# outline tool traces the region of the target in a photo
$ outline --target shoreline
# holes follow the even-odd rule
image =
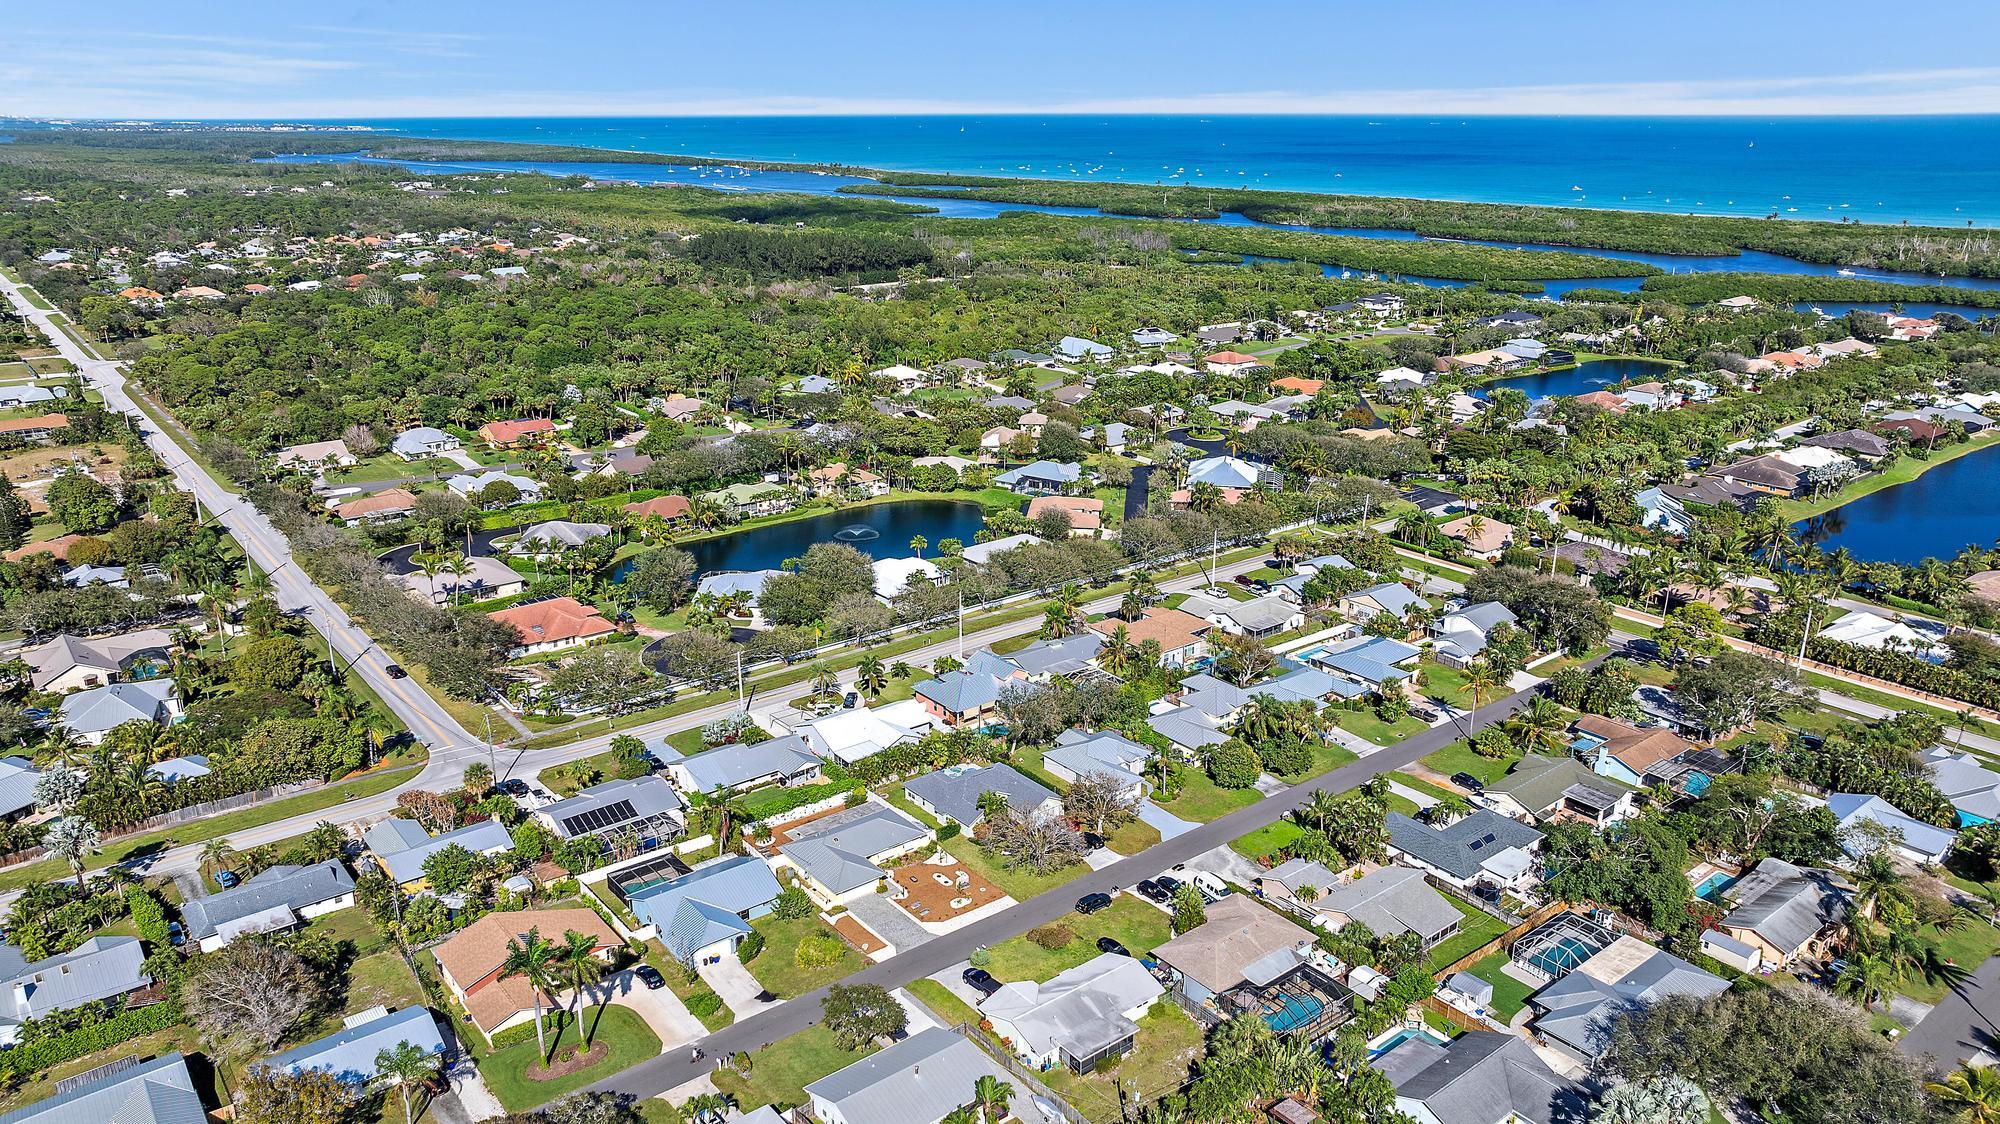
[[[1929,458],[1919,460],[1906,453],[1888,470],[1875,473],[1856,481],[1828,496],[1815,501],[1781,500],[1782,512],[1788,523],[1798,523],[1825,515],[1873,494],[1913,482],[1933,469],[2000,444],[2000,431],[1933,452]],[[1915,466],[1915,471],[1900,477],[1897,472],[1905,465]]]

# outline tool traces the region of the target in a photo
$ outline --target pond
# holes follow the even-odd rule
[[[1994,488],[1995,461],[1991,449],[1972,452],[1932,468],[1913,480],[1868,494],[1823,514],[1793,524],[1802,539],[1829,551],[1845,547],[1858,560],[1917,564],[1925,558],[1951,559],[1968,545],[1988,546],[2000,535],[2000,488]]]
[[[1676,371],[1675,365],[1634,358],[1587,359],[1572,368],[1511,377],[1484,384],[1472,392],[1477,396],[1486,398],[1495,388],[1506,387],[1524,391],[1531,400],[1556,396],[1576,396],[1629,381],[1646,381],[1668,377]]]
[[[908,500],[854,508],[758,527],[679,546],[694,556],[699,574],[779,568],[786,559],[802,557],[813,544],[841,542],[876,560],[912,555],[911,538],[921,535],[928,541],[924,556],[936,558],[940,541],[952,537],[970,546],[984,523],[984,511],[979,504],[940,500]],[[612,580],[621,582],[632,564],[629,559],[613,571]]]

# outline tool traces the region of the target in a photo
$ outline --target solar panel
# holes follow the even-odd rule
[[[635,819],[635,810],[630,800],[619,800],[610,804],[588,810],[562,820],[562,826],[566,834],[572,837],[587,834]]]

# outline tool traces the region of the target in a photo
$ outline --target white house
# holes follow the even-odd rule
[[[391,442],[391,451],[403,460],[408,461],[441,455],[460,449],[460,442],[458,438],[439,429],[421,425],[401,433]]]
[[[1000,1038],[1011,1041],[1018,1055],[1040,1069],[1061,1064],[1074,1073],[1089,1073],[1103,1060],[1130,1052],[1138,1031],[1137,1021],[1164,995],[1164,989],[1142,963],[1130,956],[1109,951],[1040,983],[1030,980],[1010,982],[978,1005]]]

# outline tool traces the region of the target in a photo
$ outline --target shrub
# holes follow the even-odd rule
[[[782,920],[799,920],[811,915],[814,911],[812,901],[805,891],[794,885],[782,891],[776,900],[773,909],[773,915]]]
[[[0,1053],[0,1074],[11,1076],[36,1074],[87,1055],[112,1048],[140,1036],[169,1028],[184,1022],[184,1015],[177,1001],[167,1001],[143,1007],[128,1009],[97,1023],[30,1042]]]
[[[970,954],[969,961],[972,967],[988,967],[993,959],[990,950],[984,946],[980,946]]]
[[[737,952],[740,962],[747,964],[754,960],[763,950],[766,944],[763,934],[753,931],[744,937],[737,947]]]
[[[508,1028],[493,1035],[490,1040],[495,1052],[525,1042],[536,1041],[535,1025],[532,1019],[530,1023]],[[570,1013],[560,1008],[543,1012],[542,1023],[548,1036],[552,1038],[558,1035],[568,1023]]]
[[[833,933],[817,932],[806,935],[798,944],[794,957],[797,967],[809,969],[830,966],[839,962],[848,950],[843,940]]]
[[[937,829],[936,838],[940,843],[956,837],[961,833],[961,825],[954,821],[943,824]]]
[[[1039,946],[1052,951],[1065,947],[1075,939],[1075,934],[1065,925],[1057,923],[1032,928],[1027,934],[1028,939]]]
[[[1265,771],[1290,776],[1299,776],[1311,768],[1312,758],[1310,750],[1305,743],[1295,740],[1287,740],[1269,744],[1260,748],[1258,755]]]
[[[721,997],[713,991],[703,991],[691,995],[684,1000],[684,1004],[689,1012],[699,1018],[706,1018],[719,1012],[723,1005]]]
[[[1496,726],[1489,726],[1477,732],[1471,741],[1471,747],[1477,755],[1491,759],[1499,759],[1514,755],[1517,751],[1513,742],[1503,730]]]
[[[1255,753],[1246,745],[1233,739],[1212,751],[1208,765],[1209,776],[1220,788],[1241,789],[1253,787],[1262,769]]]
[[[169,946],[169,931],[164,909],[155,893],[149,889],[135,888],[128,893],[128,907],[139,936],[155,949]]]

